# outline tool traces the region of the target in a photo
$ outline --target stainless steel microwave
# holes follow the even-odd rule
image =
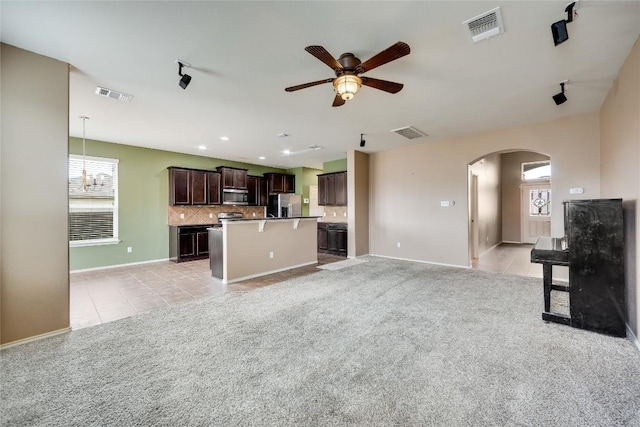
[[[248,190],[232,189],[223,189],[222,194],[222,203],[230,205],[248,205]]]

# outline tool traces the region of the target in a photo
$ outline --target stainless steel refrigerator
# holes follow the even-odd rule
[[[269,196],[269,203],[267,213],[269,217],[301,217],[302,198],[300,194],[282,193]]]

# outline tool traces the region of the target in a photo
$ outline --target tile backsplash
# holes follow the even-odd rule
[[[348,222],[348,210],[347,206],[324,206],[324,212],[325,214],[321,220],[321,221],[325,222],[344,223]]]
[[[223,212],[241,212],[245,218],[250,218],[254,217],[261,218],[266,216],[266,207],[244,206],[233,206],[223,205],[221,206],[168,206],[168,210],[167,221],[168,225],[189,225],[210,224],[217,223],[217,214]]]

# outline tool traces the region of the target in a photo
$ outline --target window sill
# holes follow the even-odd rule
[[[113,237],[108,239],[98,239],[94,240],[76,241],[70,241],[69,244],[70,248],[77,247],[100,246],[107,245],[113,245],[118,244],[122,241]]]

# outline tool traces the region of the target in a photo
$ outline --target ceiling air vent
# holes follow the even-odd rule
[[[463,23],[468,31],[471,38],[474,43],[484,40],[504,32],[504,29],[499,6],[494,9],[463,22]]]
[[[408,139],[415,139],[424,137],[428,136],[426,134],[422,132],[411,126],[407,126],[407,127],[400,128],[392,130],[392,132],[394,132]]]
[[[125,101],[130,101],[134,96],[120,92],[98,86],[96,89],[95,94],[106,97],[118,100]]]

